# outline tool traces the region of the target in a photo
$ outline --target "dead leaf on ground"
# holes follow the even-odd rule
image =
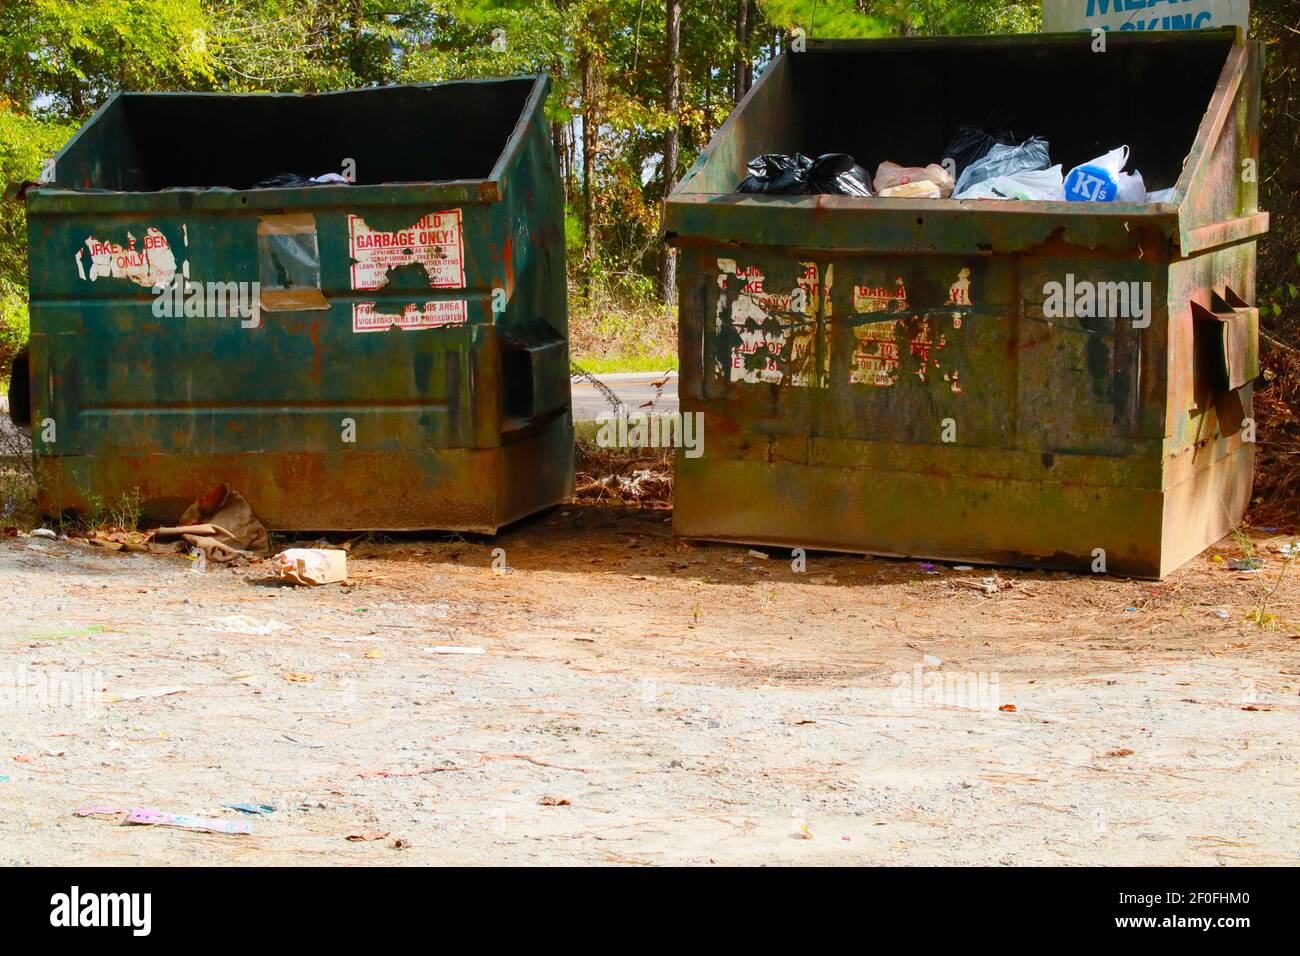
[[[1006,712],[1016,712],[1016,705],[1012,704],[1004,704],[999,707],[999,711]]]
[[[350,834],[345,838],[351,842],[371,842],[383,839],[389,835],[389,831],[366,830],[358,833]]]
[[[547,795],[542,797],[539,801],[539,805],[544,806],[570,806],[571,803],[569,799],[561,797]]]
[[[1113,758],[1118,758],[1130,756],[1136,752],[1131,749],[1126,748],[1122,748],[1106,752],[1105,756]]]

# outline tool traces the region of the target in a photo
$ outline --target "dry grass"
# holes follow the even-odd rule
[[[671,502],[673,495],[673,451],[669,449],[649,449],[601,448],[593,442],[579,440],[577,448],[577,472],[575,482],[575,495],[579,500],[594,501],[606,500],[653,503]]]
[[[1254,496],[1249,518],[1252,525],[1277,527],[1285,533],[1300,531],[1300,353],[1285,347],[1272,346],[1264,356],[1265,375],[1257,383],[1254,401],[1254,412],[1258,427],[1258,439]]]
[[[39,517],[36,506],[37,485],[32,462],[30,441],[26,434],[13,427],[9,422],[7,410],[0,408],[0,468],[0,527],[29,530],[37,524]]]

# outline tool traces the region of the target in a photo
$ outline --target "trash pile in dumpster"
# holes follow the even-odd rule
[[[1126,144],[1063,172],[1062,164],[1052,164],[1047,140],[1033,135],[1021,139],[1007,130],[990,131],[974,126],[962,126],[942,153],[941,162],[909,167],[890,161],[881,162],[868,182],[867,173],[848,153],[830,153],[811,159],[803,154],[762,154],[747,163],[747,176],[736,186],[736,192],[781,195],[827,194],[887,198],[1022,200],[1153,203],[1172,201],[1173,188],[1148,193],[1140,170],[1125,171],[1131,158]]]

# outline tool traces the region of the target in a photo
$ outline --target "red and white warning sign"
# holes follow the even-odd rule
[[[427,302],[421,307],[413,303],[407,305],[401,314],[378,312],[375,303],[356,303],[353,307],[353,333],[381,331],[394,327],[409,330],[423,329],[465,324],[467,320],[467,304],[465,300],[443,300]]]
[[[465,284],[461,219],[461,211],[457,209],[427,214],[409,228],[389,232],[371,229],[360,216],[348,215],[349,251],[353,263],[351,267],[351,287],[355,290],[372,290],[387,285],[389,270],[416,263],[423,267],[432,288],[463,288]]]

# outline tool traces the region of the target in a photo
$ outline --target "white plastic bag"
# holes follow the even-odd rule
[[[1033,200],[1060,201],[1065,200],[1062,172],[1062,168],[1059,164],[1044,170],[1026,170],[1007,175],[997,176],[976,183],[953,197],[957,199]]]
[[[1146,203],[1146,188],[1140,171],[1135,171],[1131,174],[1123,172],[1119,173],[1117,201],[1123,202]]]
[[[1146,193],[1145,202],[1153,204],[1174,202],[1176,191],[1176,186],[1164,189]]]

